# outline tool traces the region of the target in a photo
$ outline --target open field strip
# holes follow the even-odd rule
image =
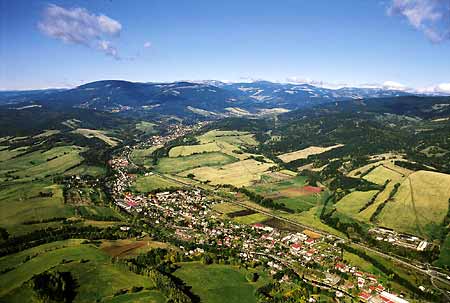
[[[201,153],[206,152],[216,152],[221,151],[221,148],[214,142],[210,142],[212,143],[208,143],[197,145],[196,145],[177,146],[169,150],[169,157],[189,156],[189,155]]]
[[[53,135],[58,134],[62,131],[59,130],[48,130],[44,131],[44,132],[37,135],[33,136],[33,138],[43,138],[48,137]]]
[[[149,192],[155,190],[162,190],[170,188],[179,187],[178,183],[154,174],[152,175],[144,176],[140,176],[137,178],[132,186],[134,189],[140,192]]]
[[[80,134],[88,138],[97,138],[103,141],[113,147],[117,145],[119,141],[119,139],[114,138],[107,135],[105,131],[90,129],[79,128],[71,132],[75,133]]]
[[[271,218],[263,214],[258,213],[254,213],[254,214],[244,216],[234,217],[232,220],[238,223],[243,224],[252,224],[261,222]]]
[[[197,137],[197,138],[201,144],[220,141],[229,143],[233,145],[256,145],[259,143],[254,139],[254,135],[247,132],[235,131],[227,131],[213,130],[204,134]]]
[[[196,168],[198,167],[207,168],[207,166],[218,166],[227,164],[236,161],[236,159],[228,155],[218,152],[212,152],[210,153],[204,153],[181,157],[171,158],[163,158],[159,159],[158,165],[156,167],[157,171],[164,173],[176,173]]]
[[[336,204],[336,208],[338,212],[342,213],[351,217],[359,213],[359,210],[379,191],[375,190],[365,192],[359,191],[355,191],[347,195],[340,200]]]
[[[25,152],[29,148],[27,147],[21,147],[14,149],[10,150],[6,149],[2,149],[0,152],[0,162],[3,162],[11,159]],[[3,166],[0,170],[4,170]],[[7,145],[6,148],[8,147]]]
[[[142,149],[134,149],[131,151],[130,158],[132,161],[138,165],[148,166],[152,164],[152,160],[150,156],[154,151],[163,146],[161,145],[157,145],[148,148]]]
[[[147,134],[151,134],[155,132],[155,128],[156,124],[150,122],[144,121],[140,121],[142,122],[137,123],[135,127],[139,130]]]
[[[245,208],[232,203],[227,202],[223,202],[223,203],[214,204],[212,208],[216,211],[223,214],[234,213],[232,212],[241,211],[245,209]]]
[[[374,169],[369,173],[362,178],[366,180],[380,185],[385,184],[386,180],[390,180],[394,182],[396,182],[400,180],[404,177],[403,175],[393,170],[383,166],[382,164]]]
[[[333,149],[344,146],[341,144],[335,144],[337,145],[326,147],[310,146],[310,147],[300,150],[288,153],[283,154],[278,156],[279,159],[286,163],[296,160],[301,159],[305,159],[309,157],[307,156],[318,154],[320,154]]]
[[[183,175],[194,174],[195,179],[202,181],[210,181],[211,184],[230,184],[236,186],[247,186],[260,179],[262,174],[275,164],[262,163],[252,159],[247,160],[239,161],[234,163],[228,164],[218,168],[214,167],[199,167],[183,173]]]

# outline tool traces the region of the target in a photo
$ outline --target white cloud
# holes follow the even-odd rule
[[[83,8],[75,8],[67,9],[50,3],[45,9],[42,18],[38,24],[38,28],[45,34],[49,36],[60,40],[66,43],[80,44],[104,52],[104,53],[117,59],[120,59],[117,50],[108,39],[119,35],[123,26],[117,21],[105,15],[96,15]]]
[[[144,43],[143,47],[146,48],[150,48],[152,46],[151,42],[148,41]]]
[[[393,81],[384,81],[381,87],[384,89],[391,90],[406,90],[407,88],[406,86],[400,83]]]
[[[417,89],[417,92],[421,93],[430,94],[450,94],[450,82],[448,83],[443,83],[436,85]]]
[[[392,16],[397,15],[405,17],[412,26],[418,30],[423,32],[427,37],[427,38],[433,42],[442,42],[450,39],[450,1],[446,0],[391,0],[391,4],[388,8],[388,14]]]

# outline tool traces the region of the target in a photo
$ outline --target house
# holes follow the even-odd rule
[[[302,246],[302,245],[298,243],[295,243],[291,245],[291,248],[296,251],[297,251],[301,250]]]
[[[368,302],[371,297],[372,296],[368,293],[366,292],[362,292],[357,296],[364,302]]]
[[[386,303],[409,303],[408,301],[396,296],[396,295],[389,293],[385,291],[384,291],[379,294],[380,298]]]

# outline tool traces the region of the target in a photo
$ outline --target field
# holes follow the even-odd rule
[[[365,192],[359,191],[355,191],[347,195],[336,203],[336,208],[338,212],[342,213],[351,217],[359,213],[359,210],[379,191],[373,190]]]
[[[435,265],[440,266],[448,266],[450,263],[450,234],[447,234],[447,235],[442,245],[441,246],[440,254],[438,260],[435,261]]]
[[[249,215],[243,216],[234,217],[233,220],[234,221],[241,224],[250,224],[259,223],[271,218],[263,214],[258,213],[254,213]]]
[[[247,132],[235,131],[230,131],[212,130],[202,135],[197,137],[201,144],[213,142],[226,142],[230,144],[239,146],[246,145],[256,145],[259,143],[254,139],[254,135]]]
[[[305,159],[309,157],[311,155],[320,154],[333,149],[344,146],[342,144],[338,144],[336,145],[327,147],[323,147],[313,146],[300,150],[288,153],[283,154],[278,156],[279,159],[286,163],[296,160],[301,159]]]
[[[7,178],[14,179],[14,181],[30,181],[37,178],[43,178],[51,175],[60,174],[80,163],[83,159],[80,154],[80,153],[86,149],[76,146],[59,146],[46,151],[42,151],[40,150],[18,156],[5,161],[2,161],[0,171],[0,177],[7,179]]]
[[[225,165],[221,167],[202,167],[193,169],[184,173],[184,175],[190,174],[194,174],[196,180],[209,181],[213,184],[229,184],[240,187],[241,186],[247,186],[260,179],[261,175],[274,165],[270,163],[262,163],[252,159],[249,159]]]
[[[64,172],[65,175],[89,175],[94,176],[94,177],[103,175],[107,172],[105,167],[97,166],[91,166],[82,164],[82,165],[76,167]]]
[[[221,148],[214,142],[210,142],[212,143],[209,143],[197,145],[177,146],[173,148],[169,151],[169,157],[173,157],[188,156],[193,154],[197,154],[205,152],[216,152],[221,151]]]
[[[374,169],[362,178],[364,179],[371,182],[382,185],[386,182],[386,180],[396,181],[400,180],[405,176],[401,173],[396,171],[395,168],[391,168],[383,165],[380,165]]]
[[[118,267],[110,263],[110,257],[95,246],[88,244],[81,244],[82,240],[66,240],[47,244],[26,250],[19,253],[0,258],[0,267],[2,270],[6,268],[14,268],[5,275],[0,275],[0,283],[2,287],[0,291],[0,299],[9,302],[31,302],[32,297],[30,295],[32,292],[25,282],[29,280],[34,274],[38,274],[51,268],[61,271],[70,271],[78,283],[77,293],[74,302],[93,302],[104,299],[113,299],[114,293],[121,289],[129,289],[133,286],[152,287],[146,277],[140,276]],[[164,302],[161,297],[153,295],[157,300],[154,302]],[[29,261],[24,262],[26,256],[32,257]],[[88,261],[80,262],[81,259]]]
[[[218,152],[213,152],[209,153],[197,154],[183,157],[171,158],[160,158],[158,164],[156,168],[159,172],[166,173],[176,173],[200,167],[206,168],[206,166],[217,166],[224,165],[236,161],[236,159],[228,155]]]
[[[100,249],[107,254],[112,257],[117,257],[124,258],[141,254],[154,248],[167,248],[170,244],[154,241],[149,240],[151,239],[143,239],[139,240],[131,239],[122,239],[120,240],[103,240]]]
[[[157,126],[153,123],[144,121],[140,121],[142,122],[137,123],[135,127],[142,132],[146,134],[151,134],[156,132],[155,128],[153,127]]]
[[[254,283],[248,282],[246,276],[249,271],[228,265],[219,265],[217,264],[205,265],[195,262],[181,263],[181,268],[176,271],[174,275],[184,281],[187,285],[192,287],[191,291],[200,297],[201,302],[216,303],[239,303],[244,302],[248,303],[257,302],[254,293],[255,289],[261,285],[263,279]]]
[[[179,183],[170,180],[154,174],[153,175],[145,176],[140,176],[138,177],[133,185],[134,189],[140,192],[150,192],[154,190],[162,190],[167,189],[173,187],[179,187]]]
[[[221,213],[224,214],[232,213],[238,211],[245,210],[245,208],[232,203],[226,202],[222,202],[224,203],[214,204],[212,208],[216,211]]]
[[[115,138],[109,137],[105,131],[91,129],[87,129],[79,128],[71,132],[75,133],[80,134],[88,138],[97,138],[103,141],[109,145],[113,147],[117,145],[119,140]]]
[[[131,160],[136,164],[138,165],[149,166],[152,164],[152,160],[150,156],[155,150],[161,147],[161,146],[157,145],[159,146],[153,146],[149,148],[143,149],[133,149],[130,155]]]
[[[387,203],[380,215],[378,217],[380,225],[392,228],[402,232],[417,234],[423,236],[430,236],[430,229],[433,224],[440,225],[446,215],[449,206],[450,188],[450,175],[446,174],[426,171],[419,171],[412,174],[402,182],[395,196],[393,201]]]
[[[291,177],[284,174],[285,178],[276,177],[272,174],[264,175],[259,183],[249,188],[259,194],[272,199],[280,203],[284,203],[286,207],[295,211],[306,211],[315,206],[321,199],[321,189],[317,187],[307,186],[306,183],[306,177],[301,176]]]

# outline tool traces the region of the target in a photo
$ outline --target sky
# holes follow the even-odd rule
[[[450,0],[279,0],[212,1],[200,0],[145,0],[141,1],[93,0],[59,1],[0,0],[0,89],[5,90],[72,87],[88,82],[105,79],[118,79],[145,82],[212,79],[226,81],[247,81],[258,79],[273,81],[310,83],[323,86],[364,85],[376,85],[388,88],[413,89],[430,92],[450,92]]]

